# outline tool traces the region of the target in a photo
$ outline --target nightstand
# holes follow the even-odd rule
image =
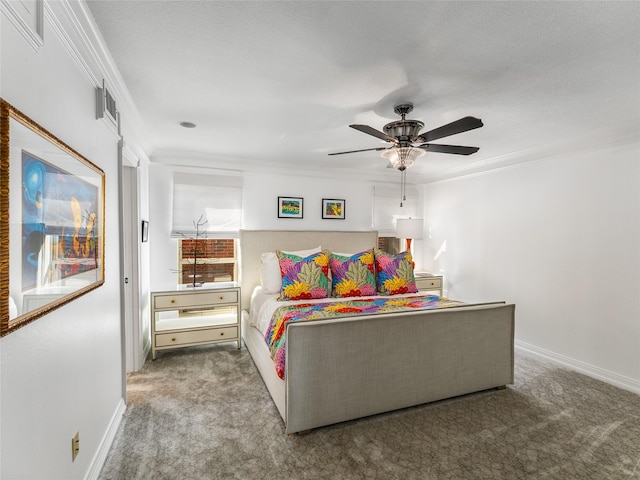
[[[151,292],[151,339],[152,359],[155,360],[157,350],[223,342],[236,341],[240,350],[241,346],[241,331],[240,286],[235,282],[219,282],[215,283],[207,283],[200,287],[189,287],[182,285],[172,291]]]
[[[420,274],[416,273],[415,276],[416,284],[419,291],[432,291],[437,292],[439,296],[442,296],[443,290],[443,278],[442,276],[426,274]]]

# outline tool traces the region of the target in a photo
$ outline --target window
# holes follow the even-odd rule
[[[416,191],[409,188],[406,192],[406,200],[401,201],[404,206],[400,207],[401,200],[399,187],[380,186],[376,186],[373,191],[373,227],[379,232],[378,245],[379,248],[391,254],[396,254],[402,251],[404,247],[404,240],[402,241],[396,237],[396,223],[399,218],[405,218],[416,217],[418,195]]]
[[[242,217],[242,178],[238,177],[175,172],[173,176],[172,236],[180,238],[178,245],[178,284],[206,283],[236,281],[238,277],[237,266],[237,239]]]
[[[381,236],[393,236],[396,232],[396,222],[398,218],[417,218],[417,211],[418,195],[416,191],[408,188],[406,192],[406,199],[401,201],[399,189],[385,186],[385,187],[376,186],[373,191],[373,196],[372,200],[373,208],[373,227],[378,231]],[[400,206],[401,202],[403,206]]]
[[[176,237],[193,236],[196,232],[195,223],[201,218],[207,222],[204,229],[208,237],[227,238],[236,238],[241,225],[242,209],[242,178],[200,174],[173,173],[173,182],[172,236]]]
[[[399,238],[393,237],[378,237],[378,248],[392,255],[400,253],[400,248],[401,242]]]
[[[212,239],[206,238],[184,238],[178,242],[178,284],[203,283],[237,281],[237,240],[232,238],[216,238]]]

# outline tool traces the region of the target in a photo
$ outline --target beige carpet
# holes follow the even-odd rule
[[[196,480],[213,479],[372,479],[388,480],[433,479],[640,479],[640,396],[517,352],[515,373],[516,383],[506,389],[484,392],[318,429],[305,436],[284,435],[284,425],[246,349],[238,351],[233,344],[160,352],[155,362],[148,361],[143,369],[128,378],[128,408],[99,479],[103,480],[166,479]]]

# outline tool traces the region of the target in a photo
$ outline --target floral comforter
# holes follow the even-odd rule
[[[463,302],[448,299],[434,295],[422,295],[418,294],[406,297],[380,297],[352,300],[330,301],[319,303],[306,303],[279,307],[275,310],[265,337],[271,356],[274,361],[277,374],[280,378],[284,378],[286,351],[286,325],[290,322],[309,320],[325,319],[348,316],[389,313],[461,306]]]

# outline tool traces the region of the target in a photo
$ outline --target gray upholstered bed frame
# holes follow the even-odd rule
[[[278,378],[264,341],[258,331],[247,324],[248,314],[243,315],[242,336],[284,421],[287,433],[299,432],[326,425],[506,385],[513,382],[514,350],[514,305],[499,303],[375,316],[292,323],[287,326],[287,356],[285,380]],[[298,250],[319,246],[341,252],[357,252],[376,245],[377,232],[265,231],[242,230],[240,234],[240,274],[243,310],[249,309],[251,292],[259,282],[258,267],[261,253],[276,250]]]

